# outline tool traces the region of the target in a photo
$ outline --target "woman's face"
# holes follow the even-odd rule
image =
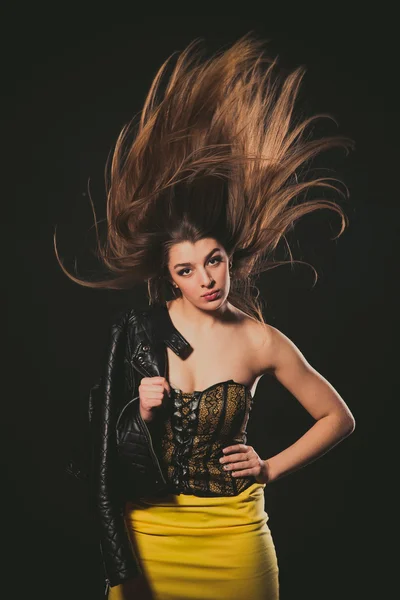
[[[205,238],[193,243],[187,241],[174,244],[170,249],[168,267],[172,280],[180,289],[184,298],[200,308],[214,310],[223,304],[228,296],[230,286],[229,263],[229,257],[221,244],[213,238]],[[204,295],[218,290],[217,294],[208,298]]]

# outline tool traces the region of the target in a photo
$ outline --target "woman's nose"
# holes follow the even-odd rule
[[[206,272],[204,272],[202,279],[203,284],[207,286],[208,287],[213,280],[212,276],[211,276]]]

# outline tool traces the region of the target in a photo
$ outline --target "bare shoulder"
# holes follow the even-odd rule
[[[275,332],[280,333],[275,328],[267,323],[263,323],[237,309],[237,325],[240,330],[240,335],[247,350],[252,356],[252,364],[256,367],[256,371],[261,374],[268,370],[265,364],[269,365],[269,358],[274,341]]]
[[[243,328],[245,332],[247,346],[252,353],[257,370],[261,374],[268,373],[276,375],[278,370],[285,364],[296,362],[308,363],[305,358],[295,343],[277,328],[267,323],[262,323],[246,315],[243,321]]]

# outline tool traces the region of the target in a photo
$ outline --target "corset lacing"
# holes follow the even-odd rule
[[[190,393],[178,393],[175,399],[172,420],[174,439],[176,444],[173,459],[175,466],[172,482],[175,486],[188,490],[188,474],[187,459],[190,455],[193,444],[193,437],[195,433],[197,419],[196,414],[200,398],[198,393],[188,394]]]

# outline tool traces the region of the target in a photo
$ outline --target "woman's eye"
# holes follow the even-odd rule
[[[209,258],[209,262],[213,261],[217,261],[211,266],[214,266],[220,262],[222,262],[222,257],[218,256],[214,257],[213,256],[210,260]],[[186,272],[191,270],[189,267],[178,272],[178,275],[184,275],[185,273]]]

